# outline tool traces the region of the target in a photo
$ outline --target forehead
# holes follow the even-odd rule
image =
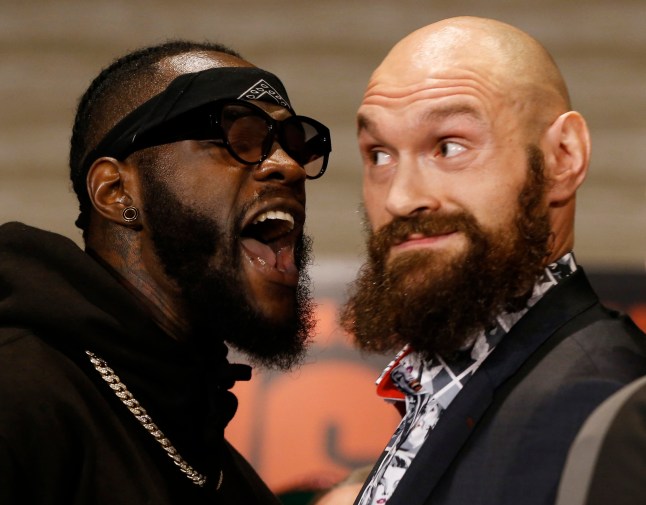
[[[164,58],[158,62],[158,68],[160,72],[168,75],[171,79],[183,74],[198,72],[212,68],[225,67],[249,67],[253,65],[241,59],[229,54],[209,51],[194,51],[175,55]]]
[[[413,134],[417,132],[422,133],[442,125],[448,127],[452,125],[479,129],[492,128],[497,118],[503,115],[499,101],[492,92],[473,85],[473,83],[445,82],[436,81],[427,81],[410,86],[380,85],[373,87],[366,95],[358,111],[357,122],[359,133],[366,132],[374,135],[387,134],[393,140],[403,130]]]
[[[377,105],[395,108],[403,108],[411,104],[423,101],[434,101],[458,97],[478,102],[484,107],[503,98],[506,86],[502,81],[486,69],[474,65],[462,66],[455,64],[448,65],[438,62],[427,66],[416,65],[408,67],[397,64],[380,67],[372,76],[364,94],[362,105]]]
[[[264,102],[257,100],[250,102],[255,106],[260,108],[266,112],[275,119],[279,120],[283,120],[292,115],[292,113],[286,108],[277,104],[273,104],[268,102]]]
[[[390,129],[398,129],[405,128],[409,130],[422,131],[442,124],[449,125],[453,124],[484,128],[489,124],[486,112],[471,100],[454,97],[453,98],[435,101],[429,100],[419,100],[409,104],[402,109],[396,106],[391,106],[387,103],[367,105],[362,105],[357,116],[357,121],[359,132],[365,131],[371,134],[377,135]]]
[[[460,27],[442,25],[438,28],[418,30],[397,44],[371,76],[361,105],[375,105],[392,109],[404,109],[412,104],[445,100],[459,97],[484,110],[498,108],[513,86],[498,40],[479,30],[466,30]]]
[[[399,60],[390,65],[382,65],[373,75],[365,92],[358,114],[359,129],[373,122],[380,123],[387,121],[393,124],[415,128],[428,124],[458,120],[465,120],[482,125],[495,123],[496,119],[510,110],[509,96],[505,94],[503,84],[479,65],[453,64],[438,60],[433,65],[422,65],[418,62],[408,67]]]

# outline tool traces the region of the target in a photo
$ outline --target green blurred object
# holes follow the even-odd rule
[[[290,491],[279,494],[278,497],[283,505],[306,505],[310,503],[312,499],[318,495],[320,491],[312,490],[299,490],[297,491]]]

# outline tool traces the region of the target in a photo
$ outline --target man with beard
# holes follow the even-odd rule
[[[174,41],[136,51],[121,58],[100,73],[80,101],[71,141],[70,162],[72,182],[81,206],[77,225],[84,231],[85,252],[61,236],[13,222],[0,228],[0,504],[127,504],[278,503],[273,495],[243,458],[224,440],[224,430],[237,408],[236,398],[229,390],[236,380],[249,380],[249,366],[228,364],[226,342],[250,354],[253,361],[285,369],[299,361],[314,325],[304,269],[309,242],[303,236],[306,179],[323,175],[330,150],[329,131],[316,120],[296,115],[279,78],[252,65],[228,48],[217,44]]]
[[[400,351],[378,382],[378,393],[400,404],[404,417],[359,495],[358,504],[433,504],[524,505],[553,503],[568,447],[586,416],[607,396],[646,371],[645,337],[629,319],[603,309],[572,254],[575,193],[587,173],[589,157],[589,135],[582,116],[570,108],[567,89],[556,65],[543,47],[525,33],[498,21],[466,17],[443,20],[414,32],[396,45],[371,77],[358,114],[359,145],[364,167],[364,202],[369,231],[368,256],[342,312],[342,323],[365,351]]]

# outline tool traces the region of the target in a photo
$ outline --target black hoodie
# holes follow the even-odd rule
[[[234,384],[237,369],[227,362],[224,342],[211,342],[208,350],[177,342],[160,329],[144,306],[105,268],[65,237],[16,223],[0,226],[0,504],[127,504],[278,503],[244,459],[224,440],[224,428],[236,411],[237,401],[228,389]],[[208,478],[203,488],[188,480],[160,445],[118,398],[89,360],[86,350],[105,360],[188,464]],[[224,478],[220,490],[215,490],[221,470]]]

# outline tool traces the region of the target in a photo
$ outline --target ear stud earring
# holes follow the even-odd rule
[[[131,223],[137,220],[139,216],[139,212],[137,208],[133,206],[130,206],[123,209],[122,214],[123,220],[128,223]]]

